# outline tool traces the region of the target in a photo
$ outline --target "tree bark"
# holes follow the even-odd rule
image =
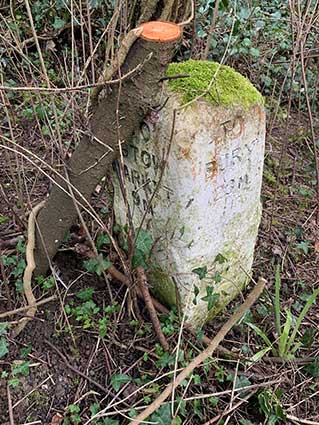
[[[175,43],[154,43],[138,39],[133,45],[121,70],[122,75],[133,69],[140,64],[144,62],[143,68],[131,77],[122,81],[121,87],[114,85],[110,86],[107,96],[100,101],[91,119],[90,130],[92,136],[84,135],[66,167],[71,184],[89,201],[96,186],[111,167],[118,154],[118,130],[120,134],[120,140],[125,142],[129,141],[134,132],[138,130],[141,123],[152,107],[156,105],[157,95],[160,91],[160,81],[171,58]],[[74,200],[66,182],[58,178],[54,184],[45,205],[38,215],[37,223],[35,259],[37,275],[46,273],[49,265],[49,260],[52,260],[63,240],[65,233],[76,220],[77,216]],[[117,107],[119,108],[120,128],[117,128]],[[83,204],[80,196],[74,193],[76,199]],[[109,151],[107,146],[111,147],[114,151]],[[151,55],[150,59],[146,60]],[[63,188],[65,192],[59,186]]]

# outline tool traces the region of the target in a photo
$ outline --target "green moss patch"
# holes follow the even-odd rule
[[[167,70],[167,76],[173,76],[183,74],[189,75],[191,77],[169,80],[169,86],[173,91],[183,94],[182,103],[184,104],[194,99],[198,96],[206,92],[211,81],[213,79],[209,93],[205,94],[204,99],[211,103],[228,107],[239,105],[247,110],[252,106],[258,104],[263,104],[263,98],[257,89],[253,86],[249,80],[237,72],[231,67],[213,62],[197,60],[189,60],[184,62],[170,64]]]
[[[170,307],[177,304],[176,295],[176,289],[174,284],[167,272],[163,271],[160,267],[152,267],[148,272],[149,280],[151,284],[152,291],[156,298],[165,305]]]

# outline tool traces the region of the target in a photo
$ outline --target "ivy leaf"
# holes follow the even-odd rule
[[[135,243],[134,255],[132,261],[133,268],[135,268],[141,265],[144,269],[148,269],[147,261],[150,255],[151,249],[153,242],[151,236],[149,232],[143,229],[140,229],[137,239]]]
[[[23,361],[23,362],[16,364],[12,367],[12,374],[13,376],[20,375],[20,374],[26,376],[29,374],[29,368],[30,362],[28,361]]]
[[[207,271],[207,266],[201,266],[203,267],[199,267],[192,270],[192,272],[198,275],[200,280],[204,279],[206,277],[208,270]]]
[[[136,249],[141,250],[145,255],[149,255],[152,245],[152,240],[151,236],[149,232],[143,229],[140,229],[135,245]]]
[[[102,248],[103,245],[108,245],[112,242],[111,241],[108,235],[103,234],[99,234],[96,241],[96,246],[98,250]]]
[[[171,409],[169,404],[167,402],[163,405],[154,413],[152,415],[149,419],[149,421],[157,424],[158,425],[166,425],[171,424],[172,419],[171,414]],[[178,422],[175,423],[178,424]]]
[[[0,358],[5,356],[9,352],[8,348],[8,344],[5,338],[4,337],[0,337]]]
[[[227,258],[223,255],[219,253],[215,258],[215,260],[214,261],[220,264],[222,264],[227,261]]]
[[[129,375],[123,374],[113,374],[111,378],[111,384],[115,391],[119,391],[120,388],[125,384],[131,381],[131,377]]]
[[[8,327],[8,323],[7,322],[3,322],[1,323],[0,324],[0,336],[2,336],[6,334],[7,332]]]
[[[249,51],[251,56],[255,57],[259,57],[260,55],[260,50],[256,48],[252,47],[251,47]]]
[[[81,290],[76,294],[76,297],[84,301],[88,301],[91,300],[94,293],[94,288],[89,287]]]
[[[214,282],[217,283],[221,282],[222,278],[221,279],[221,274],[219,272],[215,272],[214,276],[213,277]]]
[[[55,19],[52,25],[54,29],[58,30],[62,28],[65,24],[65,21],[59,17],[57,16],[55,16]]]
[[[206,291],[207,295],[206,296],[201,298],[201,300],[207,302],[207,308],[209,312],[216,304],[219,298],[219,294],[213,292],[213,288],[209,286],[206,287]]]
[[[193,301],[192,301],[194,305],[197,305],[197,297],[199,293],[200,292],[198,287],[195,285],[194,286],[194,297]]]
[[[304,241],[300,242],[297,246],[298,249],[304,252],[304,253],[306,256],[309,252],[309,242],[307,241]]]
[[[97,273],[99,276],[103,273],[101,272],[107,270],[112,264],[109,260],[105,259],[102,254],[99,254],[99,262],[96,258],[92,258],[83,262],[83,265],[86,270],[91,273]]]

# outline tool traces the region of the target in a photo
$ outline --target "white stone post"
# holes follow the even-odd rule
[[[229,67],[221,67],[213,63],[198,61],[190,61],[171,65],[167,74],[189,74],[186,78],[173,80],[166,85],[163,98],[169,97],[165,107],[158,112],[152,112],[138,135],[125,147],[125,180],[129,203],[135,228],[148,229],[154,242],[149,277],[155,295],[166,304],[179,304],[193,326],[199,326],[222,310],[228,302],[237,296],[249,280],[261,211],[260,196],[264,154],[265,128],[265,114],[261,96],[249,81]],[[126,222],[125,206],[118,185],[115,181],[115,211],[117,219],[122,225]],[[196,100],[196,96],[201,95],[211,82],[210,93]],[[180,108],[184,103],[194,99],[188,107]],[[160,184],[150,205],[153,191]],[[177,115],[173,121],[174,109]],[[162,173],[163,162],[165,167]]]

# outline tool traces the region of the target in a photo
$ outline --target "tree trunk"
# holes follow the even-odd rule
[[[166,68],[171,59],[174,43],[155,43],[138,39],[131,48],[121,71],[123,75],[145,61],[142,69],[123,81],[120,87],[116,85],[109,86],[108,95],[101,100],[91,119],[90,128],[92,136],[84,135],[66,167],[71,184],[89,201],[93,191],[100,180],[111,169],[112,163],[118,154],[118,137],[121,141],[128,142],[152,107],[156,105],[157,95],[160,91],[160,80],[163,76]],[[36,266],[36,275],[45,274],[49,265],[49,259],[52,260],[64,238],[65,233],[76,220],[77,213],[72,195],[67,184],[61,178],[53,185],[49,198],[38,216],[38,228],[36,236],[36,248],[35,252]],[[120,129],[117,128],[117,107],[119,111]],[[75,198],[83,204],[80,196],[74,193]],[[114,151],[109,151],[107,146],[111,147]],[[62,186],[66,193],[56,184]],[[146,60],[151,55],[150,59]]]

